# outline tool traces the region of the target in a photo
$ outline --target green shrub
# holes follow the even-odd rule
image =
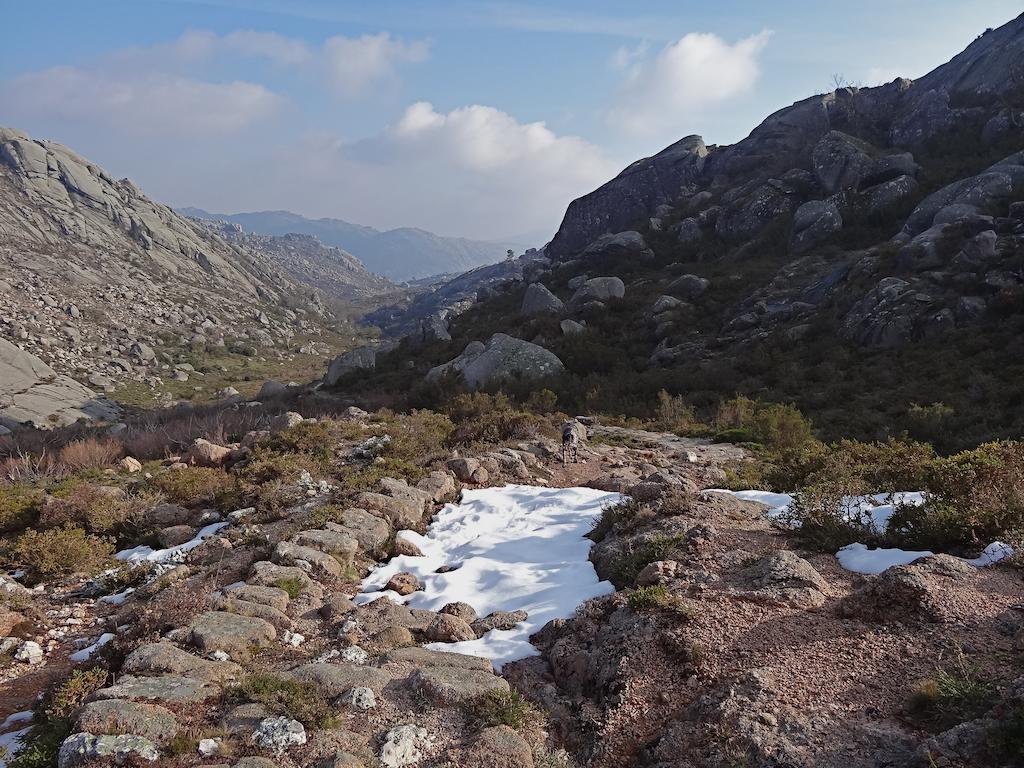
[[[325,694],[320,686],[311,682],[304,682],[269,674],[253,674],[246,677],[227,691],[227,699],[232,702],[250,702],[262,704],[275,715],[288,717],[299,721],[308,728],[329,728],[336,718]]]
[[[940,668],[933,677],[917,682],[908,701],[908,710],[913,717],[938,730],[943,730],[980,716],[994,704],[995,686],[980,677],[977,671],[968,662],[962,651],[957,649],[949,668]]]
[[[18,537],[8,554],[8,558],[18,565],[25,568],[32,580],[37,581],[48,578],[76,573],[92,574],[109,565],[114,553],[113,543],[108,539],[89,534],[80,527],[66,526],[44,531],[28,530]]]
[[[633,584],[638,574],[650,563],[662,560],[668,559],[685,545],[685,536],[681,534],[675,535],[657,535],[639,543],[636,549],[624,553],[615,560],[612,569],[611,579],[615,585],[619,587]]]
[[[493,727],[503,725],[519,731],[537,726],[543,719],[538,710],[516,690],[493,690],[471,701],[467,706],[467,716],[479,728]]]
[[[155,476],[150,482],[152,487],[164,495],[169,502],[186,505],[213,504],[222,509],[236,507],[240,499],[240,491],[236,478],[219,469],[199,467],[189,467],[175,470],[170,470]]]
[[[685,401],[684,397],[671,395],[665,390],[660,390],[657,394],[657,404],[654,423],[657,428],[683,435],[687,435],[705,431],[704,427],[698,423],[693,406]]]
[[[50,690],[43,702],[43,709],[45,716],[49,719],[68,719],[76,709],[82,705],[91,694],[105,686],[108,674],[107,670],[99,665],[88,669],[74,669],[64,681]]]
[[[628,593],[627,600],[630,608],[637,612],[669,611],[683,615],[689,615],[690,610],[682,600],[677,595],[673,595],[664,585],[653,585],[634,588]]]
[[[479,443],[493,443],[535,437],[542,429],[543,420],[535,414],[516,409],[507,396],[502,393],[495,395],[480,392],[458,395],[449,405],[449,415],[455,427],[447,440],[448,446],[459,447]]]
[[[303,580],[296,577],[289,577],[276,580],[274,586],[285,591],[288,595],[290,599],[295,599],[300,596],[305,588],[305,584]]]
[[[71,525],[81,527],[90,533],[115,536],[118,540],[135,541],[141,534],[145,510],[157,503],[158,499],[154,494],[127,494],[84,483],[72,486],[62,497],[52,499],[41,508],[37,524],[45,529]]]
[[[644,505],[634,499],[627,499],[620,502],[603,506],[600,517],[595,520],[587,536],[595,542],[599,542],[605,539],[607,535],[618,528],[626,527],[638,516]]]
[[[26,484],[18,484],[4,485],[0,484],[0,535],[24,529],[34,521],[39,506],[43,499],[44,495],[41,491]]]

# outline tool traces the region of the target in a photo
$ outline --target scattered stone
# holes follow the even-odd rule
[[[163,707],[153,704],[135,702],[124,700],[108,699],[88,703],[78,710],[75,721],[75,729],[80,732],[86,732],[103,735],[133,734],[144,737],[154,742],[164,742],[176,735],[179,729],[178,723],[174,715]]]
[[[61,745],[57,757],[57,768],[76,768],[92,761],[111,758],[119,765],[134,757],[151,762],[159,759],[160,755],[155,744],[142,736],[132,735],[103,735],[99,736],[89,733],[78,733],[70,735]]]
[[[189,642],[201,652],[209,652],[222,649],[234,658],[244,659],[250,657],[254,650],[264,646],[275,639],[277,633],[273,625],[262,619],[234,614],[221,611],[210,611],[202,614],[193,619],[188,628]]]
[[[42,647],[34,641],[27,640],[21,643],[15,652],[13,658],[17,661],[30,665],[37,665],[43,663],[44,655]]]
[[[506,692],[510,690],[508,681],[490,672],[447,666],[433,666],[416,670],[411,677],[414,687],[421,693],[437,705],[451,706],[475,699],[493,691]],[[470,639],[474,639],[476,635],[471,635]]]
[[[391,729],[384,737],[383,744],[379,753],[379,760],[387,768],[400,768],[417,763],[423,758],[423,750],[429,747],[432,741],[426,729],[412,724],[405,724]]]
[[[263,719],[250,737],[250,742],[259,747],[270,750],[279,755],[283,754],[288,748],[305,744],[307,739],[304,727],[299,721],[283,717],[272,717]]]
[[[426,630],[426,637],[433,642],[452,642],[471,641],[477,638],[476,634],[467,622],[455,615],[439,613]]]
[[[130,474],[137,473],[142,470],[142,464],[136,459],[130,456],[126,456],[118,462],[118,467],[122,470]]]
[[[355,687],[343,696],[343,703],[357,710],[366,711],[373,709],[377,706],[376,699],[373,691],[367,687]]]
[[[392,590],[402,596],[406,596],[423,589],[422,585],[413,573],[401,572],[392,576],[385,587],[386,590]]]

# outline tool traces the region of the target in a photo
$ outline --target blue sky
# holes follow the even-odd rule
[[[923,74],[957,53],[987,27],[1001,25],[1021,12],[1020,4],[1001,0],[828,3],[787,0],[772,2],[458,2],[322,0],[151,0],[68,2],[39,1],[5,6],[0,48],[0,123],[60,141],[120,176],[129,176],[157,200],[224,211],[284,208],[312,216],[333,216],[379,227],[412,226],[480,238],[542,238],[554,231],[568,201],[602,182],[633,160],[694,132],[710,143],[728,143],[743,137],[766,115],[805,96],[829,90],[833,72],[864,86]]]

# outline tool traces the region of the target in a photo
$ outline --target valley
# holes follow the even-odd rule
[[[151,765],[175,768],[1016,768],[1024,764],[1024,86],[1024,15],[980,32],[961,52],[921,77],[862,87],[835,76],[834,88],[777,110],[732,145],[687,134],[569,202],[551,242],[527,249],[396,226],[385,230],[276,210],[227,215],[165,205],[60,142],[0,127],[0,768],[97,768]],[[452,174],[422,204],[436,213],[469,172],[500,170],[500,184],[471,189],[470,217],[515,187],[538,153],[563,177],[594,161],[590,143],[479,105],[449,111],[418,101],[373,139],[316,138],[318,185],[340,168],[389,174],[393,152],[416,185],[423,154]],[[175,89],[146,81],[169,99],[189,71],[237,56],[267,58],[268,84],[338,70],[371,45],[380,90],[363,107],[399,94],[399,68],[429,62],[431,45],[379,34],[323,42],[239,30],[186,35],[173,46],[118,54],[175,62]],[[729,46],[713,35],[680,38],[655,57],[658,73],[696,44],[709,56],[755,55],[768,33]],[[651,67],[646,39],[612,57],[628,88]],[[269,188],[279,156],[297,178],[309,168],[259,143]],[[250,83],[246,102],[273,111],[287,108]],[[517,198],[525,211],[552,179],[544,175]],[[495,220],[504,232],[533,218],[505,209]],[[338,81],[331,99],[359,100],[354,81]],[[328,69],[320,59],[339,46],[345,54]]]

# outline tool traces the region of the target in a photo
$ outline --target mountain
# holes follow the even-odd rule
[[[448,319],[451,341],[419,348],[406,344],[377,363],[381,370],[412,364],[422,372],[453,358],[469,343],[499,332],[539,342],[562,358],[568,372],[552,384],[566,409],[599,409],[643,415],[659,390],[682,395],[700,410],[736,394],[796,404],[813,418],[823,434],[876,438],[908,430],[949,448],[1024,431],[1024,223],[1024,52],[1023,17],[981,35],[962,53],[917,81],[902,79],[874,88],[847,87],[800,101],[771,115],[745,139],[731,146],[708,145],[700,136],[686,136],[656,155],[633,163],[615,178],[570,204],[538,267],[489,287],[483,300]],[[533,289],[553,310],[538,316],[523,311],[527,282],[540,282],[554,297]],[[371,376],[359,386],[379,386]]]
[[[320,336],[335,323],[318,290],[339,282],[344,273],[350,296],[391,289],[388,284],[333,248],[325,255],[339,266],[329,282],[295,266],[311,253],[323,261],[322,245],[286,239],[244,238],[186,218],[148,197],[128,179],[115,180],[101,168],[59,143],[34,139],[16,130],[0,127],[0,333],[31,358],[20,358],[10,349],[5,358],[31,361],[0,367],[0,400],[21,395],[16,370],[54,371],[105,390],[121,379],[157,383],[161,376],[187,377],[174,364],[198,355],[235,350],[250,356],[269,349],[279,356]],[[75,408],[64,404],[59,412],[73,413]]]
[[[297,282],[318,288],[326,296],[365,304],[368,300],[379,306],[379,296],[395,294],[401,290],[387,279],[368,271],[360,261],[351,254],[334,246],[325,245],[316,236],[291,233],[280,236],[250,234],[237,224],[202,220],[201,225],[212,229],[228,243],[253,251],[258,251]]]
[[[369,270],[395,281],[405,281],[447,273],[457,273],[505,259],[508,249],[521,250],[518,245],[440,236],[418,228],[400,228],[383,231],[333,218],[309,219],[287,211],[272,211],[230,214],[210,213],[197,208],[183,208],[179,211],[187,216],[224,221],[239,224],[247,231],[260,234],[281,235],[292,233],[314,235],[326,244],[335,246],[353,254],[363,262]]]

